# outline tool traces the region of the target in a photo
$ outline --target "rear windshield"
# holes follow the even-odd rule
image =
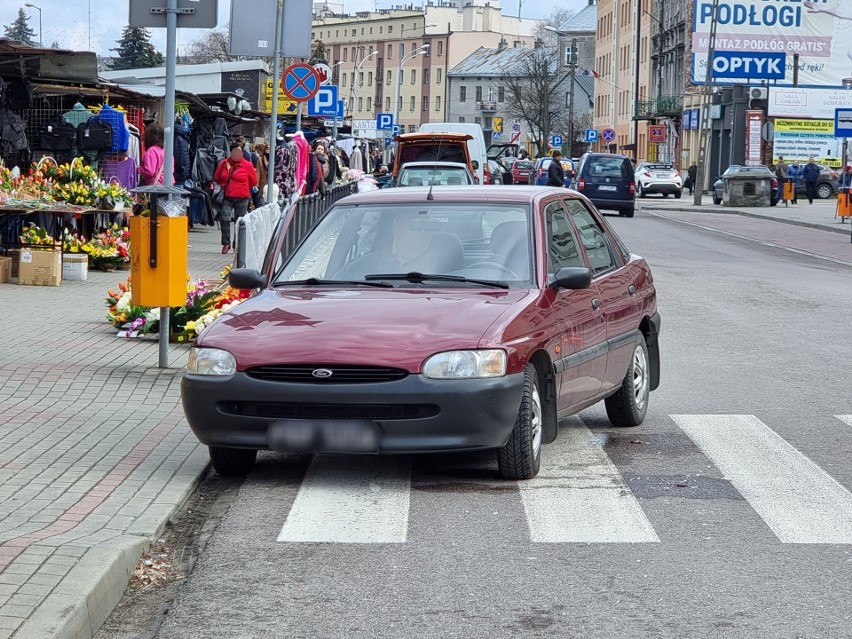
[[[593,177],[601,177],[631,180],[631,170],[627,167],[627,163],[624,158],[612,157],[594,157],[589,160],[588,176]]]

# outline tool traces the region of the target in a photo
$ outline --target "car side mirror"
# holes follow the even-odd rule
[[[574,290],[589,288],[592,280],[592,274],[591,270],[585,267],[564,267],[559,269],[555,275],[551,276],[549,286],[557,288],[562,288]]]
[[[228,276],[228,280],[231,287],[241,290],[251,290],[266,287],[266,279],[260,272],[255,269],[245,268],[231,269]]]

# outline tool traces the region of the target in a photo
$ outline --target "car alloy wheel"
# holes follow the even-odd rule
[[[543,410],[537,372],[533,364],[528,364],[524,372],[524,384],[523,393],[515,425],[505,446],[498,450],[498,467],[501,477],[514,480],[529,479],[536,476],[539,472],[543,430]]]

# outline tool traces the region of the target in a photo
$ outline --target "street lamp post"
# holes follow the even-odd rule
[[[400,55],[403,42],[403,35],[405,31],[419,30],[419,27],[401,27],[397,53],[399,58],[398,69],[396,80],[396,91],[394,107],[394,124],[400,126],[400,132],[403,132],[399,121],[401,109],[400,101],[401,81],[401,74],[404,63],[418,55],[424,54],[428,52],[430,45],[424,44],[416,50],[411,52],[405,56]],[[423,29],[437,27],[437,23],[428,23],[423,26]]]
[[[42,18],[42,9],[39,7],[31,3],[25,3],[25,6],[31,8],[36,9],[39,13],[39,44],[40,48],[43,48],[43,41]]]
[[[354,68],[354,78],[350,88],[350,98],[349,103],[350,119],[354,121],[355,109],[355,102],[358,97],[360,89],[364,83],[358,82],[357,91],[356,88],[355,79],[357,79],[365,62],[372,57],[379,54],[380,50],[376,49],[363,58]]]

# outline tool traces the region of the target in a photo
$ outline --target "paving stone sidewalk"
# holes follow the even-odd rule
[[[5,338],[0,354],[0,639],[87,638],[93,636],[122,594],[137,560],[194,488],[207,463],[206,449],[198,445],[185,422],[179,399],[179,385],[188,347],[177,343],[170,348],[170,369],[158,369],[158,344],[155,338],[131,340],[117,337],[117,330],[106,321],[105,293],[126,277],[127,273],[90,271],[87,282],[64,282],[57,288],[0,284],[0,332]],[[190,231],[190,273],[197,278],[215,278],[232,256],[221,255],[217,228],[203,227]]]

